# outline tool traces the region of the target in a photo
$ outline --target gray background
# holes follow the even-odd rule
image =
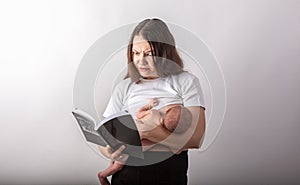
[[[0,107],[1,112],[0,147],[0,184],[97,184],[97,172],[104,169],[108,162],[91,149],[82,138],[70,113],[73,107],[72,100],[73,85],[76,71],[82,57],[95,40],[111,30],[122,25],[136,22],[149,17],[159,17],[167,21],[184,27],[199,36],[213,51],[219,62],[225,77],[227,92],[227,108],[222,128],[214,143],[206,150],[201,152],[194,150],[190,152],[189,175],[189,185],[204,184],[218,185],[229,184],[299,184],[300,159],[299,124],[300,97],[300,85],[299,80],[300,60],[300,0],[274,0],[180,1],[168,0],[136,1],[40,1],[0,1],[0,20],[1,24],[0,35],[0,82],[1,86]]]

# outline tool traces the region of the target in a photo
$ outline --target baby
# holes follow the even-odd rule
[[[192,120],[192,115],[190,111],[186,108],[178,104],[169,105],[162,108],[158,110],[152,108],[158,104],[158,100],[156,98],[152,98],[149,103],[139,109],[136,113],[137,122],[138,121],[144,124],[147,124],[154,128],[158,125],[161,125],[171,132],[180,133],[184,132],[190,127]],[[113,175],[113,174],[122,169],[128,157],[126,154],[122,154],[122,160],[111,161],[109,167],[103,171],[98,173],[98,177],[101,185],[110,185],[109,181],[107,180],[107,176]],[[153,143],[147,140],[142,140],[143,151],[148,150],[153,146]]]
[[[180,133],[185,131],[190,127],[192,120],[192,116],[189,110],[179,104],[176,104],[168,105],[158,110],[152,108],[158,104],[157,98],[153,98],[149,103],[138,110],[136,114],[138,121],[142,121],[142,123],[151,125],[155,124],[159,124],[161,125],[171,132]]]

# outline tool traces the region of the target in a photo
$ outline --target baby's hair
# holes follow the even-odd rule
[[[164,125],[169,131],[173,132],[173,131],[178,133],[186,131],[190,126],[192,122],[192,115],[190,111],[185,107],[179,105],[171,108],[166,112],[164,120]]]

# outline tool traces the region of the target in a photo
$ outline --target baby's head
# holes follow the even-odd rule
[[[172,132],[174,131],[178,133],[186,131],[190,126],[192,122],[192,115],[190,111],[186,108],[182,106],[178,105],[177,105],[170,108],[166,111],[164,119],[163,124],[168,130]]]

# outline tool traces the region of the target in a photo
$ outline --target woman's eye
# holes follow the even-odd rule
[[[152,56],[152,52],[148,52],[147,55],[148,56]]]
[[[132,53],[137,56],[141,53],[138,52],[134,52]]]

